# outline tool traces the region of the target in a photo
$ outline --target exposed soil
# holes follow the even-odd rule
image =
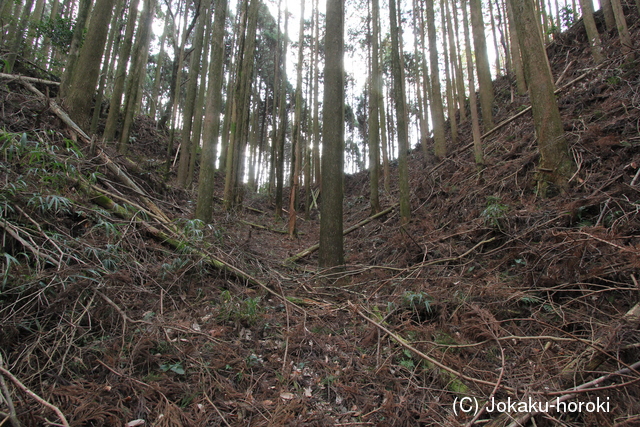
[[[156,237],[150,228],[100,208],[79,175],[119,203],[145,205],[139,194],[121,184],[96,153],[54,115],[48,105],[15,81],[0,86],[2,138],[0,165],[3,241],[0,348],[2,367],[65,415],[71,426],[119,426],[140,419],[153,426],[251,425],[360,426],[464,425],[474,418],[453,405],[465,396],[485,401],[554,401],[586,383],[585,390],[571,395],[567,402],[608,402],[607,411],[544,412],[522,422],[531,425],[640,425],[640,371],[627,369],[640,360],[637,304],[640,298],[640,65],[624,62],[617,37],[605,35],[606,63],[598,69],[592,62],[580,22],[548,48],[558,87],[586,74],[558,96],[564,125],[578,169],[568,194],[545,199],[536,194],[537,145],[530,114],[512,121],[484,140],[487,166],[479,177],[470,148],[470,123],[462,124],[459,145],[450,147],[451,156],[439,164],[423,160],[420,148],[411,153],[412,222],[401,228],[396,210],[345,236],[347,268],[338,272],[318,270],[315,253],[286,266],[284,260],[318,242],[318,211],[312,208],[309,219],[299,218],[297,239],[255,225],[284,230],[286,221],[274,219],[272,202],[266,195],[246,194],[244,210],[227,214],[219,204],[212,224],[200,229],[191,220],[195,191],[178,190],[165,180],[166,135],[147,119],[137,119],[129,160],[115,154],[113,147],[97,146],[131,176],[182,232],[182,253]],[[20,422],[28,426],[60,422],[55,413],[4,377]],[[367,173],[345,177],[345,228],[370,216]],[[513,95],[508,78],[496,81],[496,123],[506,120],[528,105],[526,97]],[[514,420],[486,411],[477,419],[478,425],[507,425]],[[384,208],[394,205],[398,196],[393,167],[390,193],[380,195]],[[207,253],[238,270],[215,268],[202,254]],[[637,47],[640,43],[636,14],[627,18]],[[9,413],[6,403],[0,400],[0,412]],[[153,217],[144,222],[162,228]]]

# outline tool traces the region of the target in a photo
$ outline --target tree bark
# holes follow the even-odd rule
[[[596,64],[600,64],[604,59],[600,37],[598,32],[593,14],[594,13],[592,0],[580,0],[580,4],[582,12],[583,21],[590,45],[592,55]]]
[[[494,96],[493,85],[487,51],[486,40],[482,15],[482,5],[481,0],[470,0],[470,14],[474,45],[474,49],[480,96],[481,113],[485,130],[490,130],[494,125],[492,109],[493,108]]]
[[[319,250],[319,267],[336,267],[344,264],[343,238],[343,180],[344,170],[343,166],[344,138],[344,0],[327,0],[325,47],[325,59],[323,113],[322,195]]]
[[[379,191],[378,187],[380,171],[380,137],[379,114],[379,99],[381,95],[381,78],[378,58],[379,52],[378,40],[379,28],[379,4],[378,0],[372,0],[371,5],[372,32],[371,37],[371,60],[369,90],[369,121],[368,125],[369,129],[368,138],[369,146],[370,202],[372,215],[380,212]]]
[[[429,47],[431,86],[431,99],[432,123],[434,135],[434,154],[438,160],[442,160],[447,154],[447,149],[445,137],[445,121],[441,90],[439,64],[437,44],[437,40],[433,2],[427,0],[426,5],[426,23],[429,43]]]
[[[207,102],[204,121],[202,157],[200,168],[198,187],[198,195],[195,216],[206,223],[212,222],[213,209],[216,149],[219,137],[220,119],[220,112],[222,104],[222,95],[225,21],[227,12],[227,0],[216,0],[213,32],[211,42],[211,59],[209,65],[209,78],[210,82],[207,92]]]
[[[610,0],[613,11],[617,29],[620,40],[622,53],[627,56],[626,61],[629,63],[633,62],[635,58],[633,42],[630,35],[621,3],[621,0]]]
[[[124,4],[124,0],[117,0],[117,4],[114,15],[112,18],[110,31],[101,72],[99,80],[98,87],[90,129],[90,134],[94,134],[97,133],[98,125],[101,114],[102,102],[105,96],[105,89],[107,86],[107,79],[110,71],[110,66],[116,56],[115,52],[118,48],[114,46],[117,32],[119,34],[118,26],[119,16],[121,15]]]
[[[140,23],[136,40],[136,44],[134,58],[131,68],[131,77],[127,89],[125,100],[124,120],[121,134],[118,145],[118,151],[123,154],[126,154],[129,142],[130,133],[133,123],[135,114],[137,113],[139,93],[145,72],[147,62],[153,18],[156,0],[145,0],[143,13]]]
[[[518,31],[516,27],[511,2],[507,0],[507,12],[508,18],[507,18],[509,30],[511,51],[510,51],[513,66],[513,70],[516,80],[516,89],[519,95],[524,95],[528,91],[524,73],[524,71],[518,38]]]
[[[69,76],[67,84],[70,89],[64,99],[71,118],[83,129],[90,129],[91,109],[100,71],[100,66],[106,41],[113,8],[115,0],[97,0],[91,18],[91,24],[86,35],[85,41],[81,48],[76,66],[72,76]]]
[[[123,95],[127,71],[127,66],[130,59],[138,9],[139,8],[130,6],[127,21],[125,32],[120,49],[118,63],[114,78],[114,84],[109,105],[109,111],[106,122],[103,137],[106,141],[110,141],[114,139],[116,134],[118,121],[120,117],[122,96]]]
[[[229,145],[226,163],[226,176],[224,198],[225,208],[229,210],[241,204],[242,200],[242,175],[244,163],[244,153],[246,145],[248,132],[248,123],[251,89],[251,85],[253,78],[253,72],[255,45],[255,39],[259,0],[249,0],[246,21],[246,32],[242,34],[238,46],[238,51],[241,56],[237,64],[237,74],[234,95]]]
[[[535,127],[541,159],[540,160],[539,191],[542,196],[551,196],[558,192],[564,193],[568,188],[568,181],[575,169],[564,134],[563,126],[554,92],[555,87],[542,37],[537,26],[532,0],[509,0],[513,8],[515,21],[518,31],[520,47],[523,57],[523,63],[530,94]]]
[[[463,21],[465,40],[467,64],[470,92],[469,99],[471,114],[474,155],[474,159],[478,170],[481,171],[484,166],[484,159],[479,121],[475,88],[475,84],[474,71],[471,50],[471,46],[468,21],[468,16],[466,4],[462,3],[463,13]]]
[[[284,147],[287,125],[286,96],[286,87],[287,75],[286,71],[288,40],[288,9],[286,7],[284,21],[284,36],[282,42],[282,53],[281,60],[283,65],[279,85],[280,90],[278,111],[279,115],[279,123],[275,141],[276,151],[276,168],[275,172],[276,176],[275,213],[277,218],[281,218],[283,211],[284,166]]]
[[[611,0],[601,0],[601,6],[605,19],[605,26],[607,31],[609,32],[616,28],[616,22],[614,14]]]
[[[205,22],[207,18],[208,0],[204,0],[199,3],[198,20],[196,27],[194,42],[193,42],[189,67],[189,76],[186,91],[186,98],[183,107],[183,116],[181,138],[180,153],[177,177],[177,183],[181,188],[185,188],[188,180],[190,158],[194,153],[194,143],[192,140],[192,129],[195,106],[198,90],[198,83],[203,45]]]

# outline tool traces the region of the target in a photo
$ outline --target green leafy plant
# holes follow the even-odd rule
[[[112,222],[99,219],[97,224],[92,227],[92,230],[99,230],[103,231],[106,237],[109,238],[113,237],[117,237],[121,235],[121,233],[117,226]]]
[[[560,9],[560,15],[562,22],[563,25],[567,27],[567,28],[572,26],[575,20],[576,15],[573,9],[574,8],[568,7],[570,6],[565,6]]]
[[[422,291],[418,292],[406,291],[403,294],[403,304],[409,307],[417,314],[422,311],[423,311],[429,314],[432,312],[432,301],[429,295]]]
[[[414,362],[412,353],[408,350],[404,348],[403,353],[404,357],[398,362],[398,364],[408,370],[412,371],[416,366],[415,362]]]
[[[172,371],[178,375],[185,375],[186,372],[183,366],[182,367],[182,362],[178,361],[178,362],[171,364],[172,363],[162,364],[160,365],[160,369],[164,372]]]
[[[201,220],[197,219],[188,220],[190,219],[181,219],[177,221],[182,227],[182,231],[185,237],[191,241],[201,241],[204,236],[203,230],[206,224]]]
[[[71,45],[75,26],[75,22],[71,19],[58,16],[59,17],[52,18],[48,17],[35,24],[35,31],[37,36],[45,36],[49,38],[54,46],[66,53],[68,52]]]
[[[43,196],[39,194],[33,194],[33,196],[28,200],[27,205],[32,206],[44,213],[50,212],[48,213],[58,214],[63,213],[67,214],[71,212],[72,202],[68,199],[62,196],[52,195]]]
[[[486,208],[482,211],[481,216],[484,220],[486,225],[490,226],[499,230],[501,230],[501,222],[506,216],[509,211],[509,207],[501,202],[501,198],[493,196],[489,196],[487,199],[487,203]]]
[[[163,263],[161,267],[163,271],[162,278],[166,278],[168,274],[172,274],[186,267],[189,263],[189,259],[185,259],[178,257],[173,259],[172,263]]]
[[[9,271],[10,271],[12,264],[17,266],[20,265],[19,261],[14,257],[11,255],[7,253],[3,253],[3,255],[5,259],[5,271],[3,275],[2,288],[2,290],[4,290],[6,286],[7,282],[10,277]]]

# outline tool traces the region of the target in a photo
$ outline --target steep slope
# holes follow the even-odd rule
[[[487,168],[478,176],[468,144],[471,140],[469,125],[462,126],[461,142],[441,164],[426,164],[419,149],[410,154],[413,221],[402,229],[395,211],[362,226],[345,237],[348,267],[337,276],[318,271],[314,253],[288,266],[283,260],[318,242],[317,210],[300,222],[298,239],[286,238],[266,196],[249,195],[246,210],[228,214],[218,208],[214,223],[205,227],[190,219],[194,193],[176,190],[162,180],[165,137],[149,121],[138,119],[131,161],[116,155],[110,147],[92,146],[54,114],[54,107],[15,80],[0,88],[3,104],[0,166],[3,243],[0,348],[2,373],[8,384],[0,411],[10,413],[5,401],[12,401],[22,425],[43,425],[47,419],[60,423],[51,408],[24,392],[28,388],[59,409],[71,425],[119,425],[142,418],[149,425],[457,425],[470,422],[474,414],[461,414],[453,404],[464,397],[505,402],[531,396],[534,402],[548,402],[585,383],[588,391],[574,395],[566,402],[608,402],[607,411],[576,411],[535,415],[536,425],[631,425],[639,419],[637,369],[590,383],[637,363],[640,230],[640,68],[623,62],[616,36],[605,36],[607,62],[599,69],[592,64],[579,23],[549,46],[550,60],[560,86],[578,79],[559,94],[561,111],[578,169],[569,194],[543,200],[535,195],[537,156],[531,117],[524,113],[484,139]],[[369,216],[367,174],[345,177],[345,226],[354,225]],[[506,121],[527,106],[527,97],[512,97],[507,77],[496,81],[496,122]],[[479,418],[493,426],[511,423],[498,412],[484,412]],[[382,205],[391,206],[398,200],[395,181],[391,193],[382,195]],[[637,45],[640,31],[636,23],[631,30]],[[34,83],[43,93],[48,85]]]

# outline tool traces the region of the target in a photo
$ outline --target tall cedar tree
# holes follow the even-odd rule
[[[246,20],[246,31],[240,34],[242,39],[238,46],[239,56],[237,66],[236,84],[234,94],[229,146],[226,162],[226,177],[224,194],[225,206],[228,211],[242,203],[242,181],[245,149],[248,137],[250,102],[252,88],[257,22],[260,0],[246,0],[249,1]]]
[[[434,155],[440,160],[444,158],[447,154],[447,149],[445,137],[445,118],[441,91],[437,37],[436,32],[436,25],[433,1],[426,1],[426,22],[428,35],[431,81],[431,107],[434,136]]]
[[[207,90],[207,102],[204,121],[202,157],[198,185],[198,196],[195,217],[207,223],[212,222],[213,208],[216,152],[216,146],[218,142],[220,123],[220,112],[222,104],[222,94],[224,51],[224,37],[227,8],[227,0],[216,0],[211,52],[211,58],[209,66],[209,86]]]
[[[278,0],[278,15],[276,27],[278,30],[276,34],[276,47],[273,53],[274,57],[273,84],[273,102],[271,118],[272,122],[271,133],[271,138],[269,174],[269,181],[268,194],[271,199],[274,191],[276,180],[276,174],[277,156],[278,154],[276,140],[277,142],[278,126],[279,103],[280,85],[280,58],[281,50],[280,48],[281,32],[279,31],[282,13],[281,8],[282,0]],[[277,216],[278,209],[275,211]]]
[[[541,195],[550,196],[559,191],[564,193],[568,187],[568,181],[575,169],[574,163],[569,151],[557,102],[554,92],[555,88],[553,78],[540,31],[537,23],[533,0],[509,0],[512,5],[524,67],[525,75],[529,89],[535,128],[541,157],[540,162],[539,190]]]
[[[68,77],[72,75],[77,60],[84,35],[87,22],[91,10],[92,0],[81,0],[79,3],[78,13],[73,33],[72,40],[66,65],[62,81],[68,83],[69,81]],[[59,90],[64,95],[69,89],[64,83]]]
[[[295,96],[295,110],[293,134],[292,159],[292,178],[290,188],[289,220],[288,227],[288,233],[291,238],[296,234],[296,217],[298,205],[297,197],[300,184],[301,163],[302,151],[302,134],[301,130],[302,126],[302,80],[304,36],[304,12],[305,0],[301,0],[300,13],[297,74]]]
[[[343,223],[344,119],[344,0],[327,0],[326,16],[325,58],[323,114],[322,195],[319,248],[319,267],[336,267],[344,264],[343,237]]]
[[[120,109],[127,71],[127,67],[129,62],[132,47],[138,9],[137,7],[130,7],[128,11],[127,23],[124,36],[120,47],[119,60],[114,78],[113,88],[109,106],[109,112],[103,134],[104,139],[109,141],[115,138],[117,128],[117,124],[119,120],[121,111]]]
[[[584,26],[588,37],[593,58],[597,64],[601,63],[604,59],[602,50],[601,41],[596,25],[595,20],[593,15],[594,13],[592,0],[580,0],[580,6],[582,10]]]
[[[371,4],[372,16],[372,35],[371,39],[372,43],[371,65],[369,89],[370,95],[369,124],[369,145],[370,167],[370,193],[371,215],[375,214],[380,211],[379,192],[378,186],[380,171],[380,156],[379,111],[379,98],[381,94],[381,81],[378,57],[379,53],[378,41],[379,25],[379,20],[378,13],[379,7],[378,0],[372,0]]]
[[[287,125],[286,95],[287,79],[286,66],[282,66],[281,72],[279,101],[278,105],[279,121],[276,137],[274,142],[276,149],[276,168],[275,172],[276,178],[275,211],[275,216],[281,219],[283,210],[284,167],[284,149]],[[287,64],[288,37],[288,24],[289,12],[287,7],[284,14],[284,33],[282,41],[282,47],[281,64]]]
[[[139,106],[139,100],[141,96],[143,79],[146,69],[152,29],[153,17],[155,13],[156,0],[144,0],[143,12],[137,34],[134,49],[133,61],[131,65],[131,71],[125,95],[124,110],[124,118],[121,135],[118,144],[118,151],[123,154],[127,152],[130,133],[133,125],[134,117],[138,112]]]
[[[484,156],[482,146],[480,127],[475,88],[475,81],[473,64],[471,50],[471,46],[468,21],[467,5],[463,1],[462,5],[463,13],[463,21],[465,41],[465,54],[467,58],[467,66],[470,91],[469,100],[472,124],[472,129],[474,152],[474,158],[478,171],[480,172],[484,166]]]
[[[208,15],[209,0],[202,0],[199,5],[198,16],[194,39],[189,66],[189,73],[186,91],[186,98],[183,105],[183,117],[181,137],[180,154],[177,178],[177,182],[180,187],[185,188],[187,184],[188,178],[190,159],[195,154],[199,141],[192,140],[192,131],[198,87],[198,81],[200,73],[205,25]]]
[[[70,117],[83,129],[90,129],[91,109],[98,80],[103,53],[106,41],[115,0],[97,0],[91,16],[91,25],[89,25],[84,44],[82,45],[77,62],[72,75],[68,77],[68,82],[65,83],[69,89],[65,96],[64,103],[68,110]]]
[[[401,61],[399,50],[399,33],[397,21],[396,3],[395,0],[390,0],[391,43],[392,62],[392,66],[394,81],[394,96],[396,108],[397,131],[398,137],[398,164],[400,196],[400,209],[401,223],[405,224],[409,222],[411,215],[410,200],[408,178],[408,161],[407,157],[408,149],[408,140],[406,119],[407,118],[404,91],[403,90],[402,70],[403,64]]]
[[[491,130],[494,126],[493,115],[492,110],[494,99],[493,85],[488,57],[483,17],[482,16],[482,0],[470,0],[470,11],[471,25],[473,36],[476,65],[480,95],[481,113],[485,130]]]

